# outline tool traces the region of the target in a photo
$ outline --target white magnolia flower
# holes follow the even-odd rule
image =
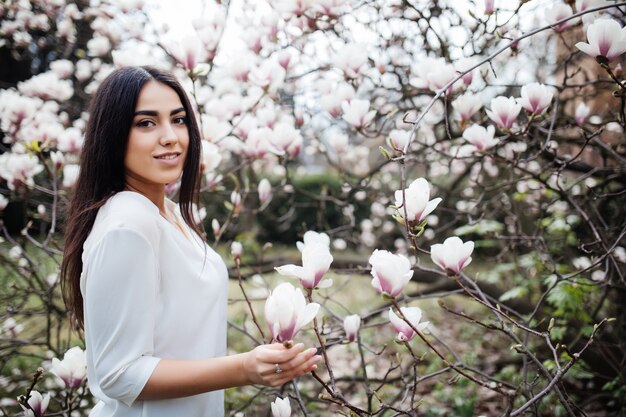
[[[553,98],[554,92],[551,88],[539,83],[531,83],[521,87],[521,96],[518,100],[518,103],[531,114],[540,115],[546,110]]]
[[[484,151],[494,146],[498,143],[498,140],[494,138],[495,130],[494,126],[490,125],[486,128],[477,124],[473,124],[468,128],[464,131],[462,137],[470,143],[475,146],[478,151]]]
[[[303,139],[300,131],[291,124],[282,122],[280,122],[275,125],[269,138],[270,141],[274,147],[289,155],[292,158],[296,158],[299,154],[303,145]]]
[[[27,402],[31,409],[26,409],[22,404],[21,407],[25,410],[24,415],[26,417],[43,417],[48,407],[50,399],[50,393],[43,396],[37,391],[33,390],[30,392],[30,396]]]
[[[510,129],[516,120],[522,107],[513,97],[499,96],[491,100],[491,109],[486,110],[488,117],[497,124],[500,129]]]
[[[271,407],[272,417],[291,417],[291,409],[289,399],[288,397],[281,398],[277,397],[275,401],[271,403]]]
[[[460,96],[455,100],[452,103],[453,108],[458,112],[461,117],[461,121],[466,121],[470,120],[473,115],[482,107],[482,103],[478,96],[471,93],[466,93]]]
[[[15,190],[17,186],[24,185],[31,187],[34,185],[34,176],[42,172],[44,168],[40,163],[36,156],[29,154],[21,154],[10,152],[0,155],[0,177],[6,180],[10,190]]]
[[[388,138],[388,143],[391,148],[397,151],[403,151],[405,147],[411,136],[411,132],[406,130],[398,129],[394,129],[390,131]]]
[[[369,100],[352,99],[352,100],[343,102],[341,105],[343,112],[343,119],[359,130],[365,127],[374,119],[376,112],[375,110],[369,111],[370,105]]]
[[[233,241],[231,245],[231,255],[236,259],[240,258],[243,250],[243,246],[240,242],[236,241]]]
[[[405,209],[406,211],[406,221],[411,222],[420,222],[433,212],[437,206],[442,201],[441,197],[430,200],[430,186],[427,180],[423,178],[418,178],[410,184],[408,188],[404,190],[404,194],[406,197],[406,208],[404,205],[403,191],[399,190],[395,191],[395,205],[400,216],[405,219]]]
[[[575,115],[575,120],[578,125],[583,125],[586,121],[590,113],[590,109],[585,102],[580,102],[576,108]]]
[[[401,255],[397,255],[385,250],[381,250],[375,249],[369,259],[372,268],[371,273],[373,277],[371,284],[376,290],[382,294],[386,294],[392,297],[397,297],[404,289],[414,274],[409,259]]]
[[[389,320],[398,333],[397,337],[400,342],[407,342],[413,339],[417,333],[412,329],[414,328],[421,332],[425,332],[430,323],[428,322],[420,322],[422,318],[422,311],[417,307],[401,307],[400,309],[407,321],[404,320],[395,313],[391,307],[389,310]],[[406,322],[410,322],[410,325]]]
[[[329,244],[316,241],[311,241],[302,245],[302,266],[290,264],[277,267],[275,269],[279,274],[296,278],[300,280],[303,287],[308,289],[319,288],[326,288],[332,285],[332,279],[321,280],[328,270],[333,260],[332,254],[330,253]]]
[[[360,327],[361,319],[359,315],[354,314],[349,316],[345,317],[343,324],[344,326],[344,330],[346,334],[346,338],[351,342],[356,340],[358,331]]]
[[[292,340],[297,333],[307,324],[313,320],[319,311],[319,304],[315,303],[307,303],[301,290],[288,283],[281,283],[273,290],[267,299],[265,305],[265,318],[274,339],[280,342]]]
[[[261,205],[263,205],[268,201],[269,201],[272,195],[272,188],[271,184],[268,179],[264,178],[259,181],[258,188],[258,195]]]
[[[68,164],[63,167],[63,184],[62,182],[63,187],[68,188],[72,188],[77,181],[80,169],[80,166],[76,164]]]
[[[464,267],[470,264],[472,260],[471,255],[474,248],[474,241],[469,241],[464,243],[458,236],[448,237],[442,244],[436,244],[431,246],[431,258],[435,264],[436,264],[449,274],[458,275]]]
[[[9,201],[4,195],[0,194],[0,211],[4,210],[8,204],[9,202]]]
[[[303,242],[297,241],[296,245],[299,251],[302,252],[306,244],[318,243],[323,244],[328,247],[330,246],[330,238],[327,234],[323,232],[308,231],[303,234]]]
[[[611,61],[615,60],[626,51],[626,28],[622,28],[618,22],[612,19],[600,18],[591,23],[587,30],[587,35],[588,43],[578,42],[575,46],[582,51],[592,57],[597,59],[599,57]]]
[[[85,352],[78,347],[73,347],[65,353],[62,361],[56,358],[52,358],[52,366],[50,371],[62,380],[66,388],[76,388],[80,386],[86,378],[87,374]]]
[[[338,50],[333,59],[333,66],[342,70],[346,78],[356,78],[362,70],[362,68],[368,63],[368,56],[366,47],[364,44],[352,43],[348,43]]]
[[[94,57],[101,57],[106,55],[111,49],[111,43],[108,37],[104,36],[95,36],[87,42],[88,55]]]

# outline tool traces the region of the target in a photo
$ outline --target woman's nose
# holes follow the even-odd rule
[[[168,145],[172,143],[174,143],[178,141],[178,137],[174,129],[174,127],[171,123],[167,123],[163,125],[163,129],[161,137],[160,142],[163,146]]]

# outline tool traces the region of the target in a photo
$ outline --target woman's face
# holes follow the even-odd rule
[[[187,114],[176,92],[171,88],[152,79],[144,85],[140,92],[137,103],[133,120],[129,134],[124,163],[126,170],[126,183],[137,189],[159,187],[176,181],[180,176],[182,172],[189,142],[189,136],[187,124]]]

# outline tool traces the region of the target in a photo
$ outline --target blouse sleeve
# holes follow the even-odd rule
[[[142,390],[160,359],[153,356],[153,339],[156,311],[156,300],[158,288],[158,262],[152,246],[144,236],[136,231],[122,228],[109,231],[93,249],[88,259],[87,277],[84,290],[85,310],[85,330],[93,360],[95,381],[105,395],[131,406]]]

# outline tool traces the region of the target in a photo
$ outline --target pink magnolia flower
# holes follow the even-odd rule
[[[83,383],[87,376],[85,353],[80,347],[73,347],[65,353],[62,361],[56,358],[52,358],[52,366],[50,371],[62,380],[66,388],[77,388]]]
[[[462,137],[470,143],[479,151],[484,151],[494,146],[498,143],[498,140],[494,138],[495,130],[494,126],[490,125],[486,128],[477,124],[473,124],[468,128],[464,131]]]
[[[259,200],[262,206],[263,205],[269,201],[272,195],[272,187],[270,181],[265,178],[264,178],[259,182],[258,187],[258,192]]]
[[[25,411],[24,416],[29,417],[43,417],[48,407],[50,399],[50,393],[43,396],[37,391],[34,390],[30,392],[30,396],[28,400],[28,404],[32,409],[27,409],[22,404],[21,406]]]
[[[357,334],[360,327],[361,319],[359,315],[353,314],[355,315],[350,315],[345,318],[343,323],[345,332],[346,333],[346,337],[349,342],[353,342],[357,338]]]
[[[409,259],[401,255],[397,255],[385,250],[381,250],[375,249],[369,259],[372,268],[371,273],[373,277],[371,284],[379,293],[388,295],[392,297],[398,296],[404,289],[412,277],[414,272],[411,267]]]
[[[211,224],[211,226],[214,236],[217,236],[219,233],[221,228],[219,222],[216,218],[213,218]]]
[[[206,58],[205,53],[205,49],[201,41],[197,35],[189,35],[178,41],[172,41],[169,46],[170,53],[171,53],[179,64],[187,71],[194,71],[198,64],[203,62]]]
[[[280,342],[284,342],[293,339],[296,334],[307,324],[314,319],[319,310],[319,304],[315,303],[307,303],[301,290],[288,283],[281,283],[271,292],[265,303],[265,318],[274,339]]]
[[[493,14],[495,6],[495,0],[484,0],[484,13],[488,15]]]
[[[282,399],[278,397],[276,399],[272,404],[271,402],[271,407],[272,417],[291,417],[291,409],[289,399],[287,396]]]
[[[412,326],[420,332],[425,332],[430,322],[420,322],[422,318],[422,312],[420,308],[416,307],[401,307],[400,309],[402,313],[411,325],[410,325],[395,313],[391,307],[389,310],[389,319],[394,328],[398,332],[397,339],[402,342],[407,342],[413,339],[417,333],[413,330]]]
[[[448,237],[442,244],[436,244],[431,246],[431,258],[435,264],[436,264],[449,274],[458,275],[464,267],[470,264],[472,260],[471,255],[474,248],[474,241],[469,241],[464,243],[458,236]]]
[[[545,15],[547,22],[551,24],[555,23],[560,20],[568,17],[572,15],[573,11],[571,7],[562,3],[558,3],[553,6],[545,10]],[[575,24],[577,19],[571,19],[567,21],[553,26],[555,32],[559,33],[565,30]]]
[[[482,102],[478,97],[471,93],[467,93],[460,96],[455,100],[452,103],[453,108],[458,112],[461,117],[461,121],[466,121],[470,120],[473,115],[482,107]]]
[[[300,280],[303,287],[308,289],[319,288],[326,288],[332,285],[332,278],[321,281],[333,261],[333,257],[330,252],[329,245],[316,241],[304,243],[301,250],[302,254],[302,266],[290,264],[277,267],[275,269],[279,274],[296,278]]]
[[[510,129],[517,118],[522,107],[513,97],[499,96],[491,100],[491,109],[486,110],[488,117],[497,124],[500,129]]]
[[[549,105],[552,100],[554,93],[552,89],[540,83],[531,83],[526,85],[522,86],[520,99],[518,99],[518,103],[531,114],[539,115],[543,113]]]
[[[369,111],[370,103],[368,100],[352,99],[352,100],[343,102],[341,106],[343,111],[343,118],[355,128],[360,129],[368,125],[373,119],[377,111],[373,110]]]
[[[588,43],[578,42],[575,46],[582,51],[592,57],[598,59],[598,58],[612,61],[616,59],[626,51],[626,28],[622,28],[618,22],[612,19],[601,18],[594,21],[587,29],[587,35]]]
[[[430,184],[423,178],[418,178],[410,184],[408,188],[403,191],[406,198],[406,211],[407,217],[405,220],[409,222],[420,222],[434,210],[442,200],[440,197],[429,201],[430,195]],[[402,189],[395,191],[395,205],[398,209],[398,213],[403,219],[405,216],[405,210]]]
[[[583,102],[582,102],[578,104],[578,105],[575,112],[575,120],[578,125],[583,125],[586,121],[590,113],[590,108]]]

